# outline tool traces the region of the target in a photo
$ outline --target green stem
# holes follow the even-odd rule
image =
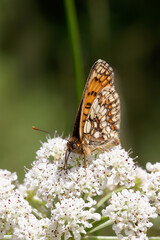
[[[114,221],[110,220],[106,221],[103,223],[97,226],[92,228],[91,230],[87,231],[87,234],[89,234],[99,230],[108,226],[112,225]]]
[[[97,204],[96,206],[96,210],[103,205],[103,203],[107,201],[112,195],[112,192],[109,193],[102,198]],[[113,191],[116,193],[121,191],[126,188],[124,186],[119,188]]]
[[[82,239],[86,239],[93,240],[91,239],[96,240],[94,239],[101,240],[118,240],[118,238],[113,236],[86,236],[80,239],[84,240]],[[125,239],[124,237],[123,239]]]
[[[4,238],[2,239],[12,239],[12,235],[4,235]]]
[[[94,239],[101,240],[118,240],[118,238],[113,236],[85,236],[80,239],[84,240],[82,239],[96,240]],[[150,237],[147,239],[152,240],[160,240],[160,237]],[[5,235],[3,239],[12,239],[12,235]],[[126,237],[122,239],[128,239]]]
[[[83,240],[83,239],[96,240],[94,239],[101,240],[118,240],[118,238],[113,236],[87,236],[80,238]],[[152,240],[160,240],[160,237],[150,237],[147,239]],[[129,238],[126,237],[122,238],[127,240]]]
[[[149,237],[149,240],[160,240],[160,236],[158,237]]]
[[[74,68],[75,72],[76,86],[76,92],[78,103],[79,105],[79,101],[80,101],[83,89],[83,81],[84,77],[82,64],[82,60],[80,44],[80,40],[79,36],[77,20],[74,2],[74,0],[64,0],[66,14],[68,27],[69,31],[70,38],[71,42],[73,57]]]

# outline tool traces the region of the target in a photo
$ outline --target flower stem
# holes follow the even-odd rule
[[[86,236],[80,239],[86,239],[93,240],[91,239],[96,240],[94,239],[101,240],[118,240],[118,238],[113,236]],[[124,237],[123,239],[125,239]]]
[[[80,44],[80,40],[79,35],[78,26],[75,8],[74,1],[75,0],[64,0],[66,14],[69,32],[71,43],[73,58],[74,68],[75,72],[76,86],[76,91],[78,103],[78,105],[81,98],[83,87],[83,81],[84,77],[82,64],[82,60]]]
[[[91,239],[96,240],[94,239],[101,240],[118,240],[118,238],[113,236],[85,236],[80,239],[84,240],[82,239],[86,239],[93,240]],[[11,235],[5,235],[3,239],[12,239],[13,236]],[[149,240],[160,240],[160,237],[150,237]],[[126,239],[128,238],[124,238],[122,239]]]
[[[103,205],[103,203],[107,201],[112,195],[112,192],[110,192],[102,198],[97,204],[96,206],[96,210]],[[116,193],[121,191],[126,188],[124,186],[119,188],[113,191]]]
[[[101,240],[118,240],[118,238],[113,236],[87,236],[80,238],[83,240],[83,239],[96,240],[94,239]],[[147,238],[150,240],[160,240],[160,237],[149,237],[151,238]],[[129,238],[126,237],[122,238],[127,240]]]
[[[150,237],[149,240],[160,240],[160,236],[158,237]]]
[[[106,227],[112,225],[113,223],[113,221],[111,220],[107,220],[109,221],[106,221],[103,223],[97,226],[92,228],[91,230],[87,231],[88,235],[90,233],[92,233]]]
[[[4,235],[3,239],[12,239],[13,236],[11,235]]]

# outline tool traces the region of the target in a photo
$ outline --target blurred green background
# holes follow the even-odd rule
[[[44,133],[33,131],[31,127],[35,126],[54,133],[55,129],[66,137],[72,130],[79,103],[79,98],[92,65],[96,60],[100,58],[108,62],[114,68],[116,88],[121,98],[121,138],[122,146],[127,150],[132,148],[133,152],[132,157],[139,156],[139,162],[143,167],[147,161],[155,162],[159,161],[160,149],[160,44],[160,26],[159,1],[152,1],[136,0],[132,1],[100,0],[75,1],[75,8],[78,25],[75,29],[79,34],[79,44],[75,41],[75,48],[79,55],[77,62],[80,67],[78,75],[80,79],[78,92],[76,87],[75,60],[72,36],[70,35],[69,14],[67,18],[67,9],[64,1],[24,0],[0,0],[0,7],[0,122],[0,150],[1,154],[0,167],[17,172],[21,181],[24,175],[24,165],[29,168],[31,163],[35,158],[36,151],[41,147],[40,141],[45,141],[46,137]]]

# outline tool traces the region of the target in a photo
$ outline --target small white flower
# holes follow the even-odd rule
[[[108,205],[105,210],[102,210],[102,214],[107,217],[107,216],[112,220],[114,221],[113,228],[113,229],[116,233],[119,239],[122,237],[122,231],[124,231],[125,235],[130,239],[147,239],[146,234],[147,230],[152,226],[152,223],[148,219],[157,217],[156,211],[156,207],[151,207],[149,200],[146,196],[141,194],[139,191],[135,192],[132,190],[130,190],[125,189],[121,192],[117,193],[117,194],[113,192],[109,207]]]
[[[18,226],[19,227],[15,227],[13,234],[13,240],[23,240],[21,239],[28,240],[34,239],[37,240],[45,240],[49,239],[47,235],[46,230],[48,227],[50,223],[50,220],[47,218],[45,218],[38,220],[34,215],[30,214],[29,216],[25,218],[23,215],[19,217]]]
[[[136,177],[139,181],[140,179],[140,184],[141,184],[146,181],[147,177],[148,174],[146,170],[141,168],[142,167],[136,167],[135,171],[136,173]]]
[[[2,194],[6,194],[15,188],[15,185],[12,183],[15,183],[17,179],[17,177],[16,173],[12,173],[6,170],[4,170],[0,169],[0,199],[5,197],[3,196],[2,198]]]
[[[53,239],[61,239],[62,236],[64,236],[64,239],[68,239],[69,237],[74,236],[74,240],[75,239],[79,240],[81,237],[80,233],[86,233],[85,228],[89,228],[93,226],[87,221],[91,219],[96,220],[100,220],[100,214],[96,213],[94,213],[94,208],[92,208],[92,205],[96,203],[94,201],[87,203],[81,198],[69,198],[67,199],[63,199],[60,204],[58,201],[55,206],[56,208],[51,211],[50,236],[55,238]],[[86,208],[90,208],[87,211]]]
[[[3,234],[6,234],[10,232],[15,233],[13,232],[18,226],[19,219],[21,216],[25,216],[23,217],[27,219],[31,212],[31,208],[27,201],[23,199],[23,197],[19,194],[18,190],[13,190],[9,192],[8,192],[6,196],[3,195],[3,199],[0,199],[0,219],[1,231],[3,228]]]
[[[152,165],[151,163],[147,163],[147,165],[146,167],[148,171],[150,171],[152,172],[147,174],[147,178],[142,183],[142,187],[141,187],[143,191],[149,199],[151,202],[157,209],[157,213],[160,214],[160,163],[157,163]]]
[[[123,149],[122,149],[120,145],[118,145],[110,150],[108,153],[106,152],[100,155],[99,154],[99,158],[104,160],[106,165],[110,171],[108,181],[110,187],[108,187],[113,189],[113,186],[115,186],[119,184],[121,185],[125,185],[128,188],[135,185],[135,182],[134,184],[136,174],[135,171],[135,165],[132,158],[130,157],[129,156],[128,152],[127,152]]]
[[[66,146],[67,141],[66,140],[61,138],[62,137],[56,137],[54,138],[49,138],[48,137],[47,142],[42,143],[42,147],[37,151],[37,155],[36,157],[39,161],[41,158],[41,160],[45,159],[43,160],[49,159],[53,161],[58,160],[59,160],[63,157],[64,157]]]
[[[156,164],[151,164],[149,161],[146,165],[146,169],[150,172],[160,172],[160,162],[154,163]]]
[[[30,205],[29,204],[23,197],[17,189],[15,189],[15,185],[13,184],[17,179],[17,175],[6,170],[0,170],[0,228],[1,226],[0,235],[0,239],[3,239],[4,235],[11,234],[12,234],[12,239],[15,240],[19,239],[22,240],[22,239],[27,240],[33,239],[46,240],[45,235],[46,235],[44,231],[44,225],[46,228],[49,224],[47,225],[48,220],[45,219],[39,220],[32,214],[32,210]]]

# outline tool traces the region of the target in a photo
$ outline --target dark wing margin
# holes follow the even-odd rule
[[[84,99],[81,99],[81,102],[77,113],[76,118],[74,125],[72,136],[72,137],[76,137],[76,138],[80,139],[79,133],[80,123],[81,110],[82,106],[82,100]]]
[[[82,107],[82,105],[86,91],[87,91],[88,85],[89,84],[92,73],[96,65],[100,60],[99,60],[97,61],[93,64],[93,65],[91,69],[87,80],[85,86],[81,100],[79,108],[77,113],[76,118],[74,125],[72,136],[73,137],[77,137],[75,138],[81,139],[80,136],[80,122]]]

